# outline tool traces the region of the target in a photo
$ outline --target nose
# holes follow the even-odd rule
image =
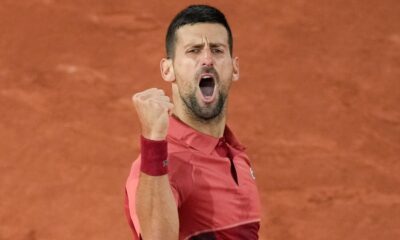
[[[207,46],[203,51],[202,55],[201,56],[201,65],[206,67],[210,67],[213,66],[213,57],[211,51]]]

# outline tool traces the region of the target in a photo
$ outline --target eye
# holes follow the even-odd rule
[[[200,51],[200,49],[196,48],[192,48],[188,50],[187,49],[187,53],[199,53]]]
[[[216,54],[220,54],[223,53],[223,50],[219,48],[213,48],[212,51],[212,53]]]

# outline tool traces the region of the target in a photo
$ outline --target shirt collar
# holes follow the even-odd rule
[[[189,146],[207,154],[211,154],[217,145],[220,139],[200,132],[192,128],[182,121],[175,116],[171,116],[169,124],[168,136],[184,142]],[[228,126],[225,126],[224,135],[223,137],[228,144],[232,147],[242,152],[245,148],[236,138]]]

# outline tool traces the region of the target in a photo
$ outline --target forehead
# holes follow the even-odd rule
[[[220,24],[216,23],[197,23],[192,25],[188,24],[181,27],[177,30],[176,41],[177,45],[184,46],[188,44],[197,44],[202,42],[206,39],[209,42],[215,43],[228,44],[228,33],[224,26]]]

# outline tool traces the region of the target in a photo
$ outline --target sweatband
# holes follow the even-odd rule
[[[147,139],[141,136],[141,163],[140,170],[144,173],[151,176],[160,176],[164,175],[168,173],[168,162],[167,158],[168,156],[167,145],[167,141],[163,140],[159,141]]]

